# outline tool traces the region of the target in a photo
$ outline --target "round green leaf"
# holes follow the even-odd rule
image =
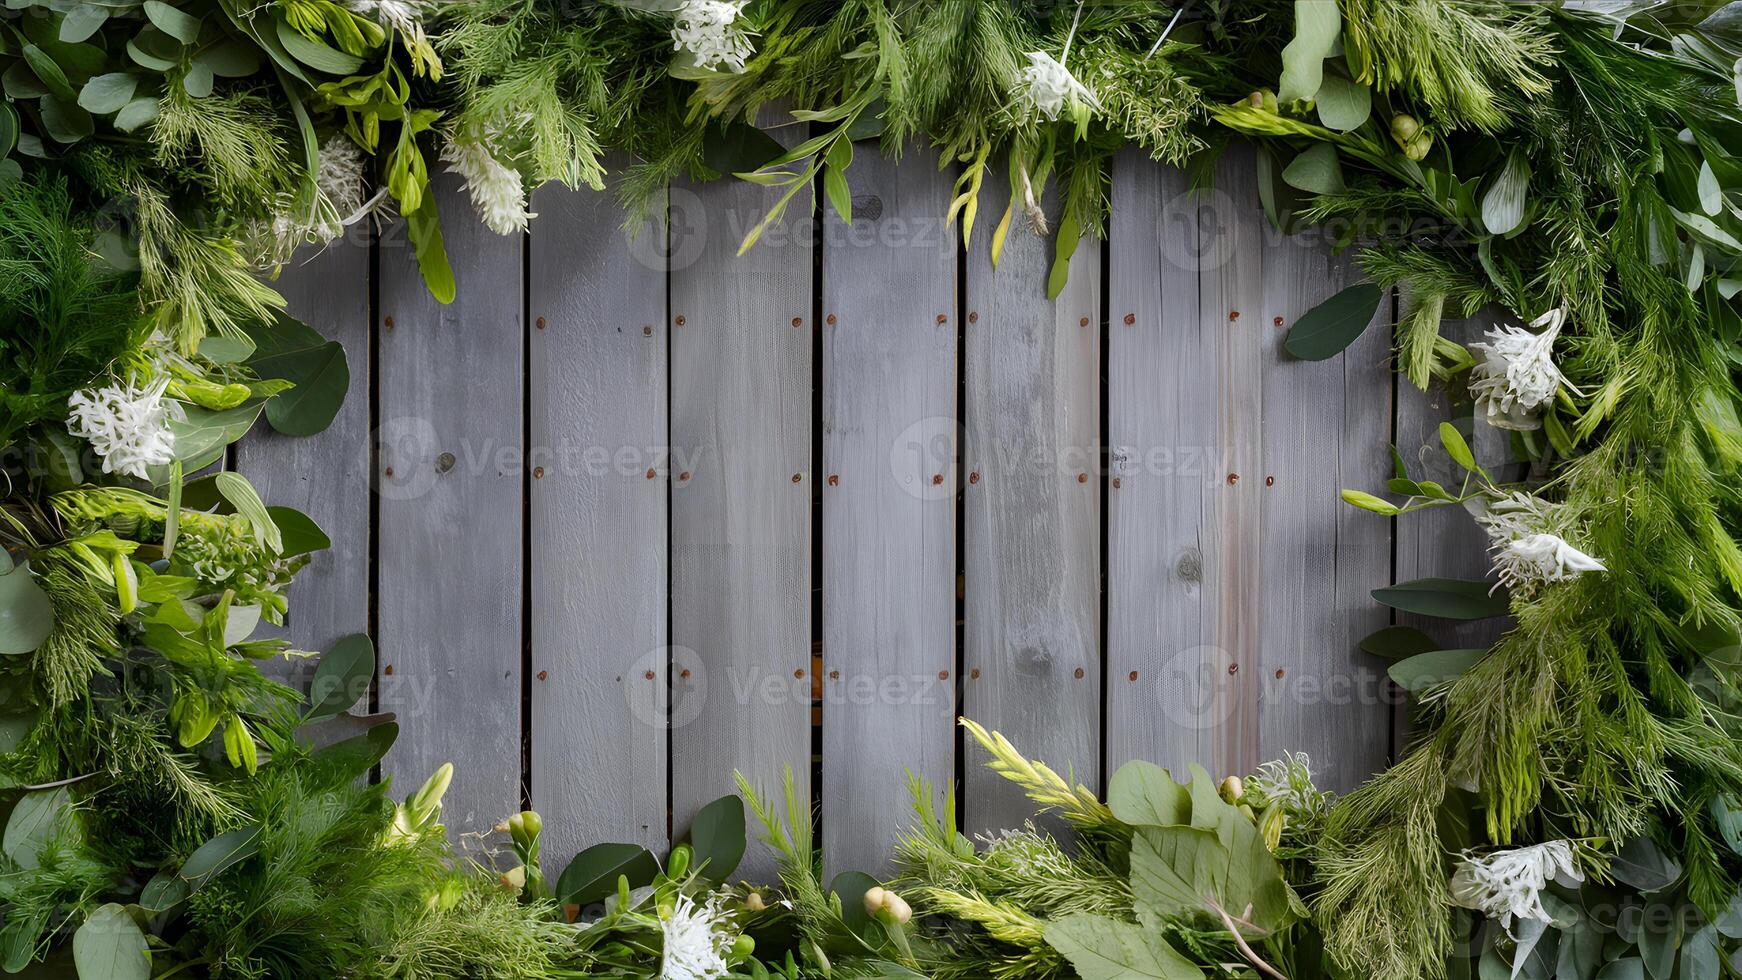
[[[86,41],[107,22],[109,15],[109,7],[100,3],[81,3],[73,6],[62,19],[58,31],[58,39],[63,42],[74,43]]]
[[[693,866],[699,867],[706,878],[718,882],[726,882],[742,860],[746,847],[745,817],[743,801],[737,795],[726,795],[702,807],[691,825],[689,841],[694,852]]]
[[[209,66],[195,61],[189,68],[183,79],[183,88],[192,98],[201,99],[208,97],[212,92],[214,83],[214,74]]]
[[[1632,839],[1622,846],[1611,863],[1610,871],[1614,878],[1645,893],[1656,892],[1668,887],[1681,878],[1682,866],[1662,851],[1652,839],[1643,836]]]
[[[1489,652],[1487,648],[1456,649],[1436,650],[1412,656],[1391,665],[1387,673],[1398,686],[1413,694],[1456,679],[1482,659]]]
[[[331,546],[331,540],[314,520],[301,512],[285,506],[269,506],[266,511],[279,530],[283,546],[280,557],[289,558],[327,549]]]
[[[94,121],[89,113],[77,105],[75,101],[66,100],[54,95],[44,96],[41,102],[41,116],[46,134],[58,142],[68,144],[76,143],[94,134]]]
[[[115,72],[96,76],[85,83],[79,94],[78,105],[91,113],[104,114],[119,111],[132,100],[138,85],[138,77],[126,72]]]
[[[150,980],[151,968],[147,940],[137,924],[123,906],[111,903],[101,906],[90,915],[73,936],[73,949],[79,980]]]
[[[375,653],[369,637],[363,634],[353,634],[342,639],[328,652],[322,656],[310,685],[308,696],[309,709],[304,722],[332,717],[345,712],[367,694],[375,669]]]
[[[1510,610],[1505,590],[1491,593],[1492,584],[1482,581],[1462,580],[1442,578],[1424,578],[1374,590],[1372,596],[1383,604],[1403,611],[1441,618],[1464,620],[1490,618],[1504,615]]]
[[[239,38],[232,38],[195,55],[194,64],[204,66],[216,76],[228,78],[242,78],[251,76],[260,70],[261,58],[256,48]]]
[[[35,651],[51,632],[54,624],[53,610],[48,596],[30,573],[27,564],[20,563],[4,574],[0,574],[0,655],[19,655]]]
[[[559,877],[556,892],[559,903],[585,906],[599,901],[616,892],[619,877],[627,875],[631,887],[638,887],[652,881],[659,869],[657,860],[644,848],[634,844],[602,843],[585,849],[570,862]]]
[[[1351,131],[1360,127],[1370,116],[1372,98],[1370,89],[1366,86],[1336,74],[1327,74],[1323,77],[1316,99],[1316,107],[1320,121],[1328,128],[1343,132]]]
[[[1364,332],[1372,321],[1384,294],[1378,284],[1360,283],[1344,289],[1307,312],[1292,327],[1284,343],[1285,350],[1295,357],[1306,360],[1325,360],[1342,352]]]
[[[119,111],[114,120],[114,124],[117,129],[124,132],[132,132],[149,123],[157,117],[159,110],[159,102],[157,98],[148,96],[134,99]]]
[[[325,342],[320,346],[255,359],[251,364],[261,378],[279,378],[293,382],[296,386],[275,396],[266,403],[266,416],[275,431],[292,436],[310,436],[325,430],[336,416],[348,390],[350,379],[347,360],[343,346],[336,342]]]
[[[1336,147],[1328,143],[1318,143],[1297,155],[1282,172],[1282,180],[1290,186],[1311,194],[1338,194],[1346,188]]]
[[[864,895],[873,887],[880,887],[879,882],[868,874],[860,871],[845,871],[836,875],[829,885],[830,892],[839,897],[842,905],[842,921],[858,935],[869,938],[876,935],[876,922],[864,908]]]
[[[126,49],[130,58],[140,66],[160,72],[172,70],[179,65],[184,46],[174,38],[154,28],[148,27],[126,43]]]
[[[63,785],[54,789],[34,791],[23,796],[12,810],[0,842],[0,850],[23,870],[33,870],[39,866],[41,853],[46,843],[69,827],[71,813],[69,789]]]
[[[143,6],[145,14],[151,23],[166,34],[186,44],[192,45],[198,41],[200,30],[200,18],[186,13],[160,0],[146,0]]]

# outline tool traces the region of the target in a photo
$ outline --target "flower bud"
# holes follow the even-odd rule
[[[1274,852],[1279,845],[1281,837],[1286,825],[1286,814],[1281,805],[1273,803],[1263,813],[1259,819],[1259,829],[1268,849]]]
[[[1417,119],[1407,114],[1399,113],[1392,118],[1390,129],[1391,135],[1401,148],[1417,136],[1423,128]]]
[[[892,920],[897,924],[906,924],[912,919],[912,910],[909,904],[898,895],[893,892],[885,892],[884,913],[887,918]]]
[[[1279,107],[1276,95],[1272,90],[1266,88],[1254,91],[1248,95],[1246,102],[1250,107],[1273,113],[1278,112]]]
[[[538,812],[529,810],[522,812],[521,816],[525,833],[530,837],[537,837],[542,832],[542,820]]]
[[[526,879],[526,870],[524,866],[517,866],[503,873],[499,877],[500,884],[504,891],[517,894],[524,888]]]
[[[764,911],[767,907],[766,903],[760,892],[752,891],[745,898],[743,904],[745,909],[751,912],[759,912]]]
[[[687,873],[693,855],[693,850],[688,844],[679,844],[671,853],[668,863],[667,877],[674,879],[681,878]]]
[[[1244,792],[1243,781],[1239,776],[1228,776],[1219,784],[1219,794],[1223,800],[1231,804],[1238,803]]]
[[[867,914],[874,917],[882,910],[887,892],[882,887],[874,886],[865,892],[863,897],[864,907]]]
[[[740,934],[734,941],[729,956],[729,961],[735,963],[746,959],[754,952],[755,944],[753,938],[747,935]]]

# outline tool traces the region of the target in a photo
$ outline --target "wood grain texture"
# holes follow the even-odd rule
[[[458,770],[445,800],[444,822],[452,835],[485,830],[519,808],[521,767],[522,531],[523,238],[496,236],[477,221],[457,180],[445,176],[434,181],[459,288],[457,301],[444,307],[428,296],[400,225],[383,234],[380,269],[378,521],[380,706],[398,714],[400,738],[381,768],[407,793],[443,762],[453,762]]]
[[[797,205],[744,256],[736,255],[741,241],[777,196],[767,188],[728,178],[704,184],[678,184],[671,189],[671,437],[677,474],[671,496],[672,630],[671,756],[673,829],[681,837],[699,807],[731,791],[734,769],[763,791],[778,795],[784,771],[790,766],[800,800],[810,799],[812,392],[812,218],[802,191]],[[771,880],[774,865],[765,847],[752,847],[738,875]]]
[[[1389,744],[1389,714],[1377,668],[1353,644],[1386,618],[1366,593],[1388,580],[1390,531],[1382,519],[1364,523],[1337,500],[1338,489],[1383,476],[1390,425],[1385,333],[1372,329],[1349,351],[1324,363],[1297,361],[1281,349],[1290,323],[1349,281],[1350,269],[1322,243],[1283,237],[1268,225],[1254,198],[1254,156],[1236,147],[1219,163],[1214,191],[1189,195],[1184,175],[1129,152],[1116,159],[1112,229],[1109,428],[1113,465],[1109,522],[1109,766],[1144,757],[1179,771],[1194,760],[1219,773],[1242,773],[1285,750],[1307,750],[1319,761],[1329,784],[1346,789],[1383,764]]]
[[[662,228],[641,229],[650,242],[630,242],[614,192],[573,191],[553,182],[535,194],[528,286],[534,329],[529,332],[529,459],[534,471],[530,499],[531,786],[534,809],[562,817],[548,822],[543,846],[548,865],[560,869],[581,848],[604,840],[633,842],[662,853],[667,842],[667,723],[662,711],[667,679],[667,324],[664,267],[646,259],[645,247],[663,239]],[[627,161],[613,158],[607,165],[615,172]]]
[[[967,716],[1009,737],[1021,751],[1092,787],[1098,785],[1101,771],[1099,601],[1100,500],[1099,427],[1100,244],[1087,238],[1077,250],[1068,284],[1056,302],[1045,297],[1053,243],[1030,233],[1018,214],[995,271],[983,237],[969,247],[966,273],[965,402],[967,487],[964,494],[965,654],[964,709]],[[985,753],[969,744],[962,810],[969,833],[1020,825],[1035,809],[1012,784],[984,768]],[[1008,199],[1008,183],[988,178],[981,202],[992,207]],[[1043,203],[1056,220],[1058,203],[1050,195]]]
[[[283,631],[296,650],[325,651],[345,635],[368,632],[370,596],[370,381],[371,373],[370,248],[366,236],[359,234],[319,252],[300,254],[285,268],[276,286],[288,301],[288,312],[344,346],[350,377],[348,392],[331,426],[317,435],[298,438],[276,434],[263,419],[235,448],[236,468],[249,479],[269,505],[294,507],[316,520],[331,540],[332,548],[316,554],[288,589],[289,611]],[[279,659],[261,665],[272,677],[303,687],[317,662],[311,659]]]
[[[852,167],[853,219],[850,225],[828,211],[823,268],[823,404],[822,611],[824,666],[822,801],[825,863],[831,872],[853,868],[886,876],[895,838],[910,822],[906,808],[866,804],[904,799],[908,771],[925,777],[941,789],[953,780],[956,439],[956,246],[941,219],[950,201],[951,176],[937,168],[935,152],[913,148],[900,165],[866,152]]]

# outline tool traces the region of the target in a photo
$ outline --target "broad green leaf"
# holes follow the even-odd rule
[[[726,795],[701,808],[691,825],[688,840],[694,852],[692,867],[701,867],[702,874],[716,882],[726,882],[742,860],[747,843],[743,802],[737,795]]]
[[[132,100],[138,85],[138,77],[124,71],[94,76],[79,91],[78,105],[90,112],[100,114],[116,112],[124,107]]]
[[[262,828],[258,825],[251,825],[219,834],[204,843],[190,856],[179,871],[179,877],[188,883],[190,894],[198,891],[226,870],[258,853]]]
[[[40,105],[43,127],[48,136],[60,143],[72,145],[94,134],[94,121],[88,112],[77,105],[76,99],[64,98],[51,94],[42,98]]]
[[[1625,957],[1609,963],[1597,974],[1597,980],[1645,980],[1645,973],[1643,961],[1636,957]]]
[[[169,35],[153,28],[147,28],[126,43],[126,50],[130,58],[138,65],[159,72],[167,72],[179,67],[184,45]]]
[[[422,278],[430,295],[443,305],[452,303],[456,297],[457,285],[445,248],[437,206],[433,195],[428,195],[418,210],[405,214],[408,236],[412,242]]]
[[[1483,196],[1481,214],[1484,225],[1491,234],[1508,235],[1523,223],[1526,197],[1530,176],[1529,164],[1523,149],[1515,148],[1508,156],[1505,166]]]
[[[290,436],[308,436],[324,431],[333,421],[346,396],[350,381],[347,358],[342,344],[328,341],[319,346],[256,357],[249,362],[260,377],[285,379],[295,386],[269,400],[266,405],[266,418],[276,431]]]
[[[1332,55],[1340,39],[1342,25],[1338,4],[1333,0],[1295,0],[1293,5],[1295,31],[1293,39],[1286,45],[1281,54],[1283,66],[1277,93],[1277,100],[1285,105],[1295,101],[1314,98],[1323,84],[1323,61]]]
[[[868,874],[858,871],[848,871],[837,874],[830,883],[829,892],[840,899],[842,910],[842,919],[853,932],[862,937],[870,937],[876,935],[877,923],[865,910],[863,897],[870,888],[879,886],[879,882]]]
[[[658,863],[652,854],[638,844],[602,843],[583,850],[565,867],[557,882],[556,895],[559,903],[586,906],[602,900],[617,891],[618,878],[626,875],[632,888],[650,883],[659,870]]]
[[[35,580],[26,563],[19,563],[0,576],[0,655],[22,655],[36,650],[52,631],[54,623],[53,609],[48,595]]]
[[[1348,132],[1359,128],[1368,118],[1371,112],[1372,93],[1367,86],[1335,74],[1325,74],[1316,97],[1316,108],[1321,123],[1328,128],[1342,132]]]
[[[1720,956],[1718,934],[1712,925],[1706,925],[1687,938],[1681,945],[1680,958],[1679,980],[1720,980]]]
[[[1085,913],[1076,913],[1048,923],[1044,933],[1046,941],[1069,961],[1080,980],[1199,980],[1205,975],[1202,970],[1170,945],[1160,932],[1137,924]]]
[[[1423,578],[1373,590],[1373,598],[1384,605],[1407,612],[1447,619],[1472,620],[1506,615],[1509,609],[1508,597],[1504,590],[1493,592],[1489,582],[1443,578]]]
[[[74,43],[86,41],[107,22],[109,15],[108,7],[99,3],[81,3],[73,6],[63,17],[58,30],[58,39],[63,42]]]
[[[1346,187],[1340,161],[1336,147],[1328,143],[1317,143],[1296,155],[1282,172],[1282,180],[1291,187],[1311,194],[1328,195],[1341,193]]]
[[[1162,826],[1188,824],[1191,817],[1191,801],[1188,791],[1173,779],[1166,769],[1143,760],[1134,760],[1121,766],[1109,782],[1107,795],[1109,807],[1120,821],[1133,826]]]
[[[1230,821],[1219,832],[1231,838],[1227,846],[1218,839],[1219,831],[1198,827],[1143,827],[1136,830],[1131,856],[1131,885],[1139,905],[1161,916],[1211,914],[1211,903],[1249,922],[1266,934],[1285,927],[1296,919],[1295,902],[1275,860],[1250,820],[1235,814],[1245,826],[1245,833]],[[1240,916],[1249,905],[1252,911]]]
[[[708,125],[704,131],[702,148],[703,164],[709,169],[721,174],[733,174],[759,171],[786,152],[785,147],[766,132],[738,118],[728,122]]]
[[[277,28],[277,39],[287,53],[300,63],[323,73],[340,76],[348,76],[356,73],[363,66],[363,59],[335,49],[321,42],[310,39],[280,19]]]
[[[165,871],[160,872],[151,879],[142,890],[139,902],[140,907],[154,915],[161,914],[169,911],[187,899],[192,892],[187,881],[179,875]]]
[[[336,716],[346,711],[367,695],[375,670],[375,652],[369,637],[364,634],[353,634],[338,641],[332,649],[322,656],[311,681],[307,699],[310,708],[304,718],[305,723]]]
[[[311,761],[341,776],[355,778],[364,775],[381,760],[397,739],[399,728],[395,721],[387,721],[371,728],[362,734],[348,738],[324,747],[313,754]]]
[[[155,27],[185,44],[192,45],[198,41],[200,32],[200,18],[186,13],[160,0],[145,0],[143,7],[147,17]]]
[[[301,512],[285,506],[268,506],[267,511],[279,530],[283,545],[281,557],[289,558],[324,550],[331,546],[331,540],[314,520]]]
[[[1651,838],[1642,836],[1632,839],[1623,845],[1612,861],[1610,871],[1614,878],[1645,893],[1652,893],[1668,887],[1681,878],[1682,868],[1679,862],[1664,853]]]
[[[1489,652],[1487,648],[1461,648],[1457,649],[1439,649],[1414,655],[1393,664],[1388,669],[1388,674],[1398,686],[1415,695],[1432,687],[1454,680],[1481,660]]]
[[[1702,211],[1708,216],[1717,216],[1723,209],[1724,200],[1721,186],[1709,162],[1702,160],[1697,179],[1696,188]]]
[[[184,420],[170,420],[168,426],[175,439],[176,454],[190,473],[213,463],[223,455],[224,449],[247,433],[261,413],[261,403],[251,403],[232,409],[215,412],[195,407],[186,407]],[[152,483],[159,486],[165,485],[168,471],[166,466],[152,470]]]
[[[1726,843],[1735,854],[1742,855],[1742,801],[1727,793],[1720,793],[1710,798],[1707,808],[1708,812]]]
[[[211,95],[215,81],[215,77],[209,65],[196,61],[189,68],[182,80],[182,85],[187,94],[196,99],[203,99]]]
[[[61,787],[31,792],[22,797],[12,810],[0,842],[0,850],[23,870],[34,870],[39,866],[41,853],[47,843],[59,835],[75,830],[68,787]]]
[[[159,111],[159,102],[157,98],[149,96],[133,99],[115,115],[114,124],[117,129],[123,132],[132,132],[156,119]]]
[[[98,908],[88,916],[73,936],[73,949],[79,980],[149,980],[152,970],[147,939],[126,908],[110,902]]]
[[[76,103],[77,93],[63,70],[54,58],[35,44],[27,43],[21,47],[24,60],[40,82],[45,86],[48,92],[69,103]]]
[[[1284,344],[1285,350],[1294,357],[1314,361],[1327,359],[1340,353],[1353,343],[1371,325],[1385,292],[1374,283],[1360,283],[1346,288],[1312,308],[1298,320],[1290,330]]]
[[[1442,649],[1441,645],[1420,630],[1405,626],[1384,627],[1362,639],[1358,645],[1365,652],[1388,659],[1397,660],[1423,653]]]
[[[212,47],[201,50],[194,58],[194,65],[202,66],[216,76],[228,78],[247,78],[260,70],[261,60],[257,49],[239,38],[231,38]]]

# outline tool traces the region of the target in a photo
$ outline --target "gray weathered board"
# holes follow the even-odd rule
[[[748,255],[735,254],[778,191],[736,182],[673,185],[667,217],[631,234],[614,195],[549,187],[536,194],[530,235],[498,238],[480,226],[450,180],[438,182],[460,299],[446,308],[427,297],[400,227],[287,268],[282,285],[296,314],[348,344],[352,395],[332,429],[307,441],[252,435],[235,457],[269,501],[308,510],[336,541],[293,587],[290,637],[310,650],[374,624],[380,655],[377,702],[403,729],[382,770],[406,792],[444,760],[459,766],[444,819],[456,834],[481,832],[528,800],[545,813],[551,866],[600,839],[665,846],[740,773],[771,795],[790,768],[800,806],[817,806],[828,870],[887,870],[891,841],[904,827],[908,772],[958,797],[970,833],[1021,824],[1031,810],[952,724],[965,713],[1094,790],[1128,758],[1235,773],[1290,749],[1308,751],[1328,787],[1349,789],[1393,754],[1395,698],[1357,640],[1393,619],[1368,593],[1393,580],[1484,571],[1478,540],[1450,508],[1394,522],[1340,505],[1338,489],[1382,487],[1394,439],[1413,464],[1445,412],[1444,397],[1394,383],[1388,364],[1390,297],[1361,341],[1327,362],[1296,361],[1281,346],[1294,320],[1358,274],[1323,241],[1278,235],[1256,204],[1253,156],[1231,151],[1207,193],[1133,152],[1116,160],[1107,241],[1083,240],[1061,296],[1045,296],[1053,242],[1031,235],[1020,206],[995,269],[987,247],[1009,191],[993,166],[970,245],[942,221],[958,171],[915,147],[897,165],[862,149],[851,171],[853,221],[811,211],[805,195]],[[740,875],[767,878],[773,861],[755,848]],[[1445,635],[1448,644],[1494,633],[1485,623]],[[1477,450],[1497,460],[1505,444],[1483,432]]]

